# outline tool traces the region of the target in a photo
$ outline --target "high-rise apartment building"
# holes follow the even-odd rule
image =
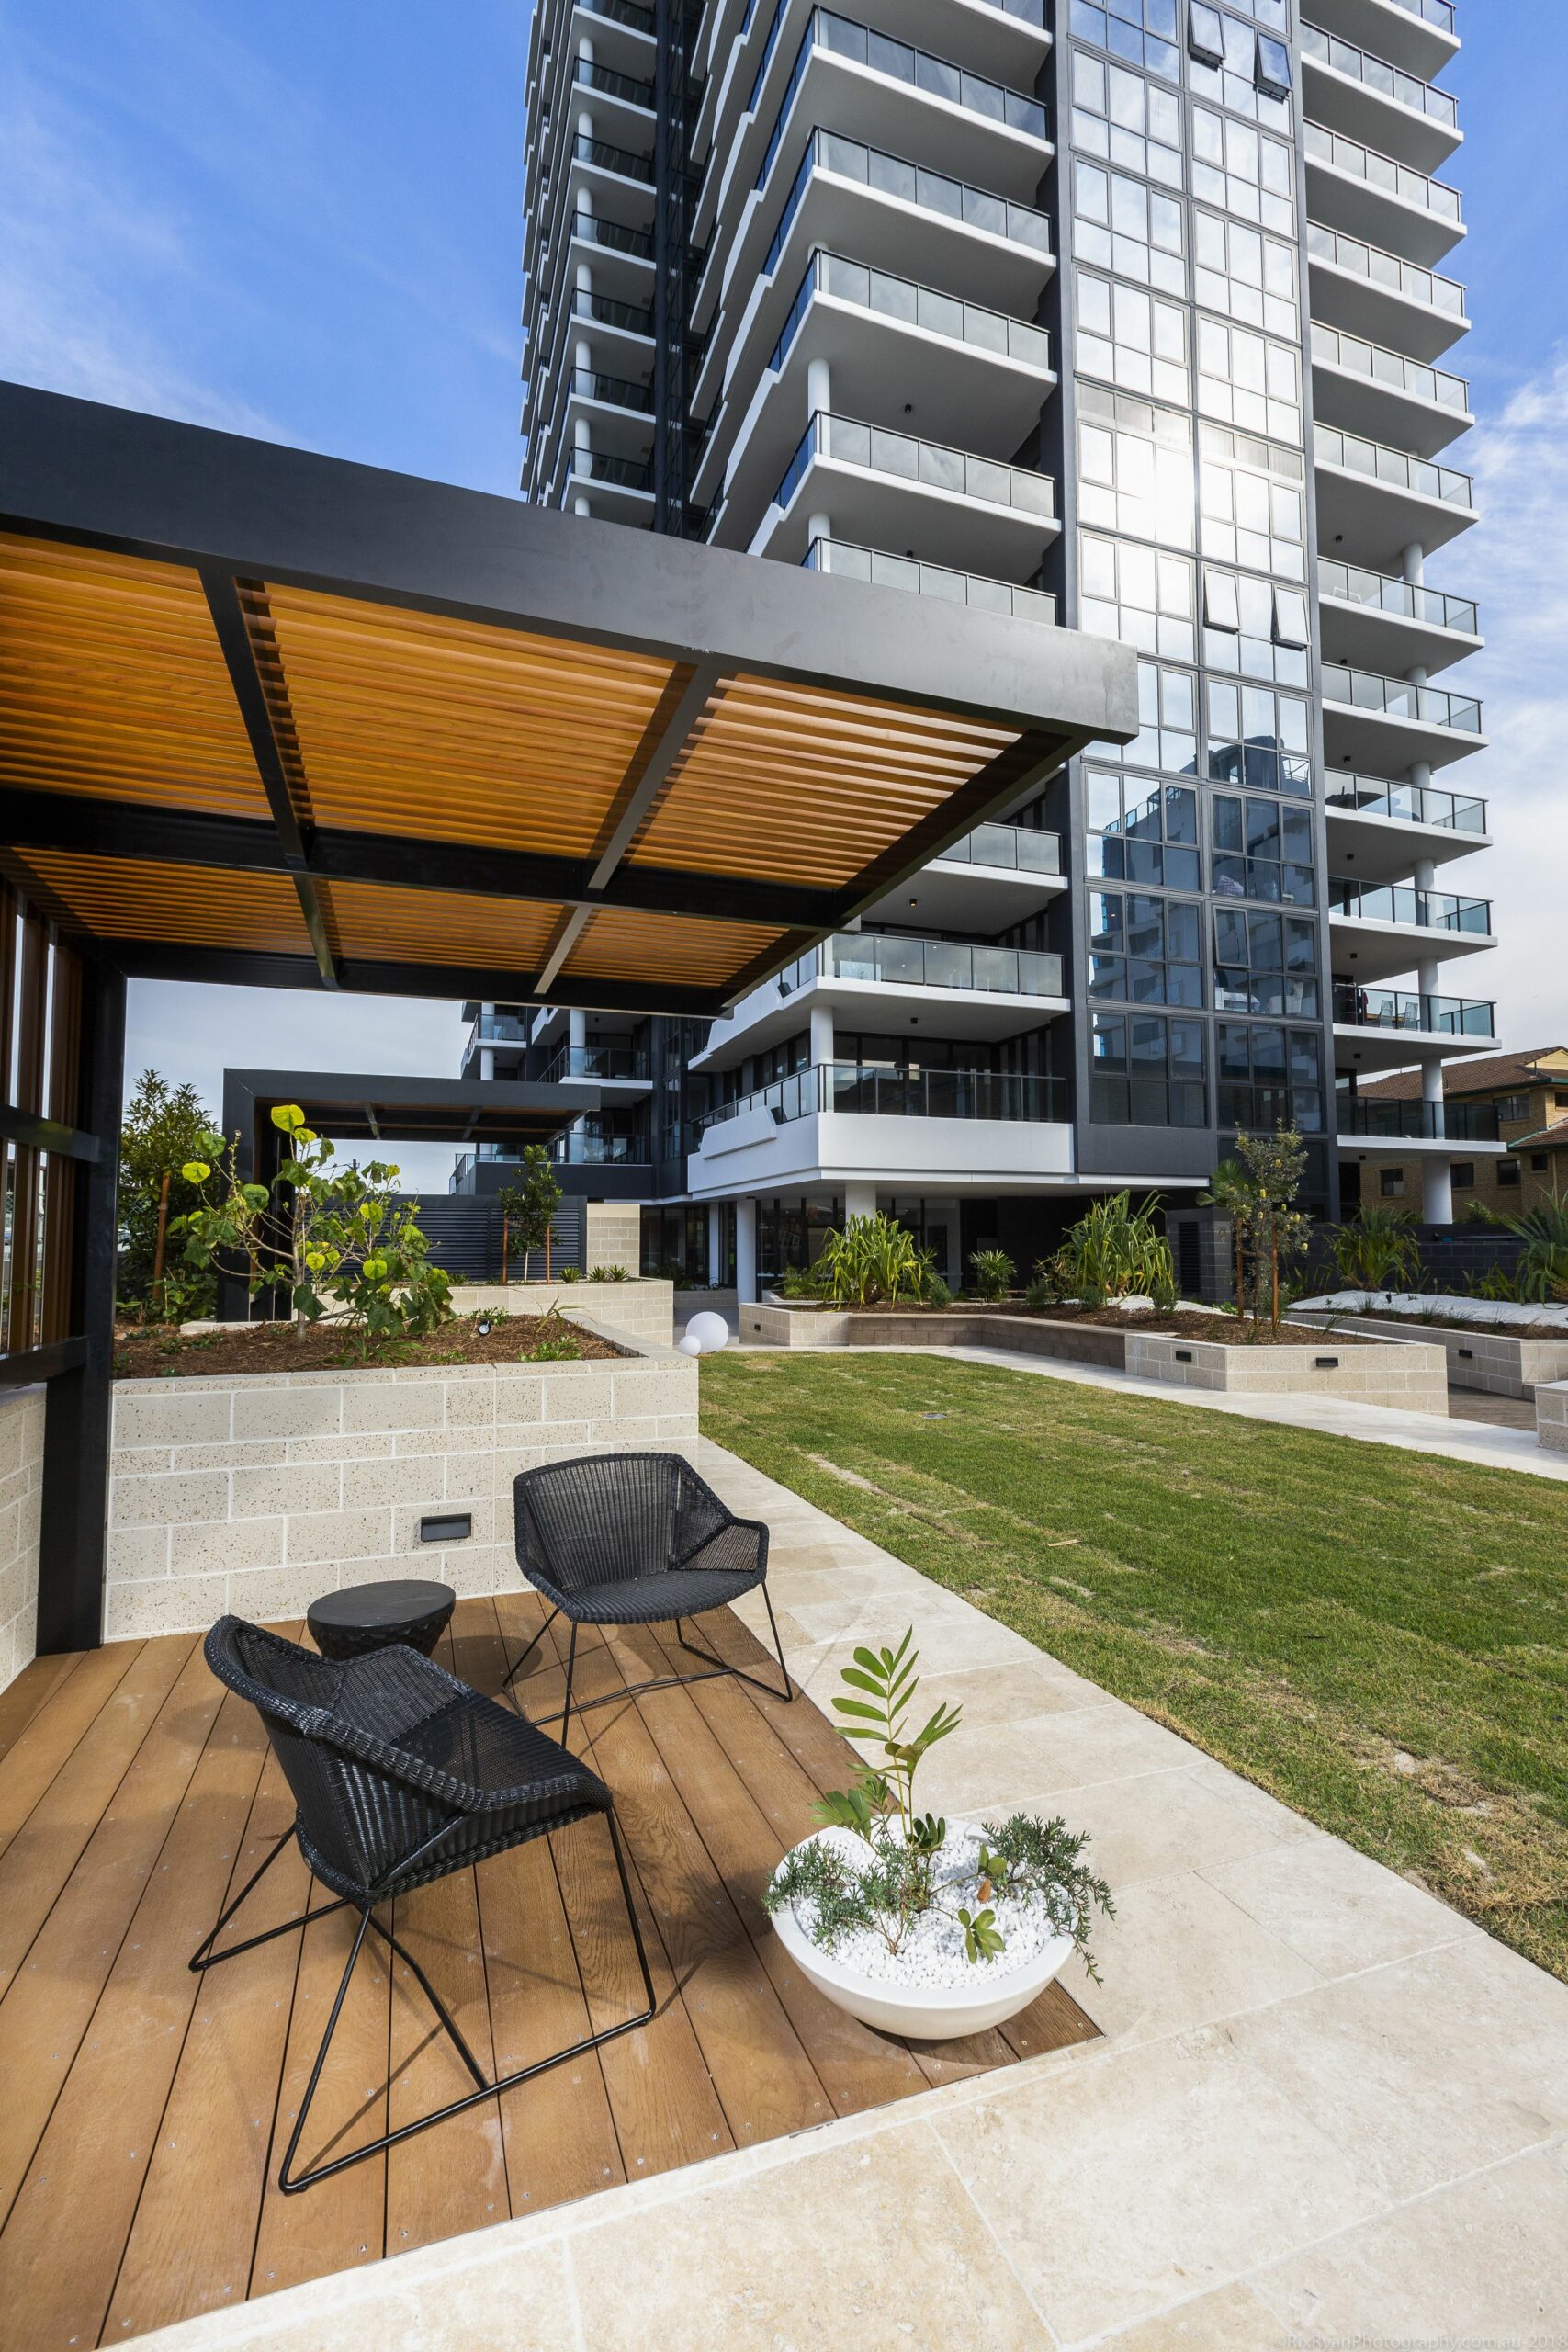
[[[1482,744],[1480,707],[1450,677],[1480,642],[1474,605],[1429,582],[1429,561],[1476,520],[1470,481],[1448,453],[1472,422],[1466,382],[1447,364],[1469,326],[1452,260],[1465,235],[1460,196],[1442,175],[1461,141],[1456,101],[1438,82],[1458,48],[1451,0],[538,0],[528,71],[525,490],[587,518],[664,532],[1129,641],[1141,654],[1143,733],[1088,755],[707,1031],[482,1007],[472,1051],[601,1083],[602,1110],[568,1142],[575,1183],[647,1201],[648,1255],[750,1278],[809,1256],[813,1230],[873,1205],[894,1209],[959,1268],[972,1249],[998,1240],[1027,1267],[1095,1190],[1127,1182],[1191,1204],[1240,1129],[1301,1128],[1316,1205],[1378,1193],[1380,1166],[1416,1170],[1426,1218],[1451,1216],[1450,1165],[1501,1150],[1489,1113],[1443,1099],[1443,1059],[1493,1046],[1492,1006],[1457,994],[1457,961],[1493,944],[1487,901],[1462,892],[1456,861],[1487,845],[1487,809],[1445,772]],[[1360,1096],[1363,1079],[1415,1067],[1422,1082],[1406,1099]],[[1189,1283],[1200,1273],[1197,1223],[1175,1216]]]

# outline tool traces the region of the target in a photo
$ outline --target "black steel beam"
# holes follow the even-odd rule
[[[49,1381],[42,1473],[37,1645],[39,1655],[97,1646],[102,1639],[111,1436],[118,1155],[112,1143],[118,1134],[122,1096],[126,999],[125,977],[100,965],[84,967],[78,1096],[90,1131],[103,1145],[98,1160],[75,1163],[76,1204],[70,1280],[70,1322],[81,1360],[56,1372]]]
[[[96,1161],[101,1156],[99,1138],[41,1115],[6,1104],[0,1104],[0,1140],[82,1161]]]
[[[286,769],[254,653],[237,581],[228,568],[205,561],[199,566],[202,584],[233,691],[276,828],[284,865],[294,882],[323,986],[333,990],[339,986],[337,966],[319,891],[308,868],[305,840],[293,802]]]
[[[845,891],[684,872],[621,862],[600,890],[589,887],[592,860],[509,851],[488,845],[318,828],[310,836],[305,867],[317,881],[346,881],[571,905],[602,906],[694,919],[774,922],[783,927],[822,930],[841,922],[849,905]],[[192,865],[251,872],[289,872],[276,829],[268,822],[73,795],[0,788],[0,839],[17,847],[75,851],[98,856]]]
[[[31,1385],[54,1379],[58,1375],[74,1371],[86,1361],[87,1344],[84,1339],[72,1338],[0,1355],[0,1389]]]
[[[313,990],[322,986],[317,967],[310,956],[246,950],[234,951],[136,940],[104,940],[96,943],[104,956],[130,978]],[[460,966],[344,959],[341,967],[341,987],[367,994],[454,1001],[473,1001],[535,1006],[546,1001],[537,994],[536,974]],[[648,982],[570,979],[555,983],[547,1001],[566,1008],[712,1019],[723,1011],[731,991],[714,988],[676,988]]]

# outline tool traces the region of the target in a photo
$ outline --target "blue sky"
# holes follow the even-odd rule
[[[0,0],[0,374],[496,491],[516,488],[525,0],[273,0],[265,7],[186,0]],[[1448,79],[1460,94],[1467,141],[1446,174],[1463,188],[1471,235],[1452,266],[1470,283],[1473,334],[1446,363],[1470,375],[1482,425],[1450,458],[1479,475],[1486,521],[1433,564],[1434,582],[1482,597],[1490,649],[1463,675],[1486,695],[1494,748],[1463,776],[1492,794],[1499,848],[1461,886],[1494,895],[1508,944],[1495,958],[1450,967],[1450,986],[1498,998],[1510,1046],[1568,1040],[1568,989],[1561,980],[1562,875],[1568,866],[1568,300],[1562,224],[1568,214],[1568,12],[1554,0],[1460,0],[1465,50]],[[323,1002],[267,992],[136,987],[130,1062],[196,1079],[214,1095],[225,1060],[423,1070],[453,1069],[461,1026],[453,1008]],[[440,1182],[441,1154],[410,1171]]]

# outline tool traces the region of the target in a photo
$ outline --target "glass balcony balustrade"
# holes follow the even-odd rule
[[[1396,718],[1474,734],[1482,732],[1482,706],[1477,699],[1338,664],[1325,663],[1322,672],[1325,702],[1385,714]]]
[[[1307,223],[1308,255],[1356,275],[1387,290],[1461,319],[1465,315],[1465,293],[1461,284],[1363,241],[1315,222]]]
[[[813,254],[767,366],[773,373],[781,369],[814,297],[820,294],[991,355],[1006,357],[1048,374],[1051,368],[1049,334],[1043,328],[820,249]]]
[[[1359,142],[1309,121],[1303,125],[1303,142],[1307,157],[1364,181],[1371,187],[1427,210],[1439,218],[1457,222],[1461,220],[1461,198],[1458,190]]]
[[[1471,636],[1478,634],[1478,614],[1475,603],[1404,581],[1325,559],[1319,564],[1319,593],[1325,597]]]
[[[522,1046],[526,1044],[529,1033],[529,1021],[527,1015],[498,1014],[479,1015],[470,1028],[470,1044],[502,1044]]]
[[[1488,809],[1484,799],[1438,789],[1359,775],[1330,777],[1325,794],[1329,810],[1338,809],[1408,823],[1483,835],[1488,832]]]
[[[1337,1025],[1493,1039],[1495,1032],[1495,1007],[1491,1002],[1438,995],[1337,984],[1334,990],[1333,1019]]]
[[[653,387],[649,384],[637,384],[595,369],[576,367],[569,371],[566,380],[575,397],[593,401],[639,413],[651,413],[654,406]]]
[[[585,481],[641,492],[650,492],[652,488],[652,464],[574,447],[567,452],[567,471],[569,479],[561,492],[562,501],[570,494],[571,480]]]
[[[857,467],[910,485],[931,489],[1054,521],[1056,488],[1052,477],[923,440],[913,435],[818,412],[814,417],[774,494],[773,504],[787,509],[814,458],[822,458]]]
[[[652,8],[637,5],[637,0],[573,0],[574,6],[650,36],[656,33],[656,16]]]
[[[824,171],[946,219],[1009,241],[1047,257],[1053,253],[1050,217],[1034,207],[1018,203],[837,133],[818,128],[813,130],[762,266],[764,277],[774,271],[805,197],[813,171]]]
[[[1341,1137],[1371,1139],[1475,1143],[1496,1142],[1502,1138],[1495,1105],[1351,1097],[1341,1094],[1337,1101],[1337,1131]]]
[[[649,308],[635,305],[578,287],[573,289],[570,315],[650,338],[653,333],[653,313]]]
[[[579,162],[650,185],[655,177],[652,156],[626,150],[616,145],[580,132],[573,135],[571,155]]]
[[[1462,416],[1469,416],[1469,387],[1466,379],[1314,321],[1311,328],[1311,353],[1314,363],[1343,369],[1411,398],[1422,400]]]
[[[547,1083],[558,1083],[565,1080],[647,1080],[649,1069],[647,1052],[619,1045],[595,1044],[579,1047],[563,1047],[546,1070],[543,1080]]]
[[[780,993],[791,996],[821,978],[875,983],[895,987],[919,987],[1053,999],[1063,995],[1063,958],[1056,954],[869,933],[838,934],[798,960],[779,978]]]
[[[771,1113],[780,1125],[818,1114],[1032,1123],[1064,1123],[1068,1117],[1066,1081],[1061,1078],[986,1070],[930,1069],[904,1071],[852,1064],[814,1065],[708,1113],[698,1124],[705,1131],[757,1110]]]
[[[1446,128],[1457,129],[1458,105],[1453,96],[1304,21],[1301,28],[1301,44],[1304,57],[1341,74],[1371,91],[1407,107]]]
[[[1002,870],[1059,877],[1063,875],[1060,837],[1056,833],[998,823],[980,825],[964,839],[940,853],[940,862],[970,864]]]
[[[1056,600],[1052,594],[839,540],[814,539],[804,559],[802,567],[880,586],[888,585],[966,606],[1054,626],[1056,618]]]
[[[1448,933],[1486,936],[1492,933],[1491,902],[1404,885],[1366,887],[1344,877],[1330,878],[1328,905],[1331,917],[1398,924]]]
[[[573,80],[577,85],[652,112],[655,105],[655,91],[652,82],[636,78],[580,56],[574,61]]]
[[[1314,423],[1314,452],[1317,461],[1369,476],[1385,484],[1470,510],[1473,508],[1472,483],[1466,474],[1319,423]]]

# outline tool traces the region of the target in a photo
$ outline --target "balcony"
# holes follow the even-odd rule
[[[545,1083],[569,1083],[574,1081],[647,1087],[650,1076],[647,1053],[628,1046],[606,1044],[592,1044],[580,1047],[564,1047],[554,1058],[543,1075]]]
[[[880,586],[892,586],[969,607],[1054,627],[1057,606],[1053,594],[838,540],[814,538],[803,561],[806,568]]]
[[[1492,1105],[1359,1097],[1337,1096],[1337,1133],[1341,1139],[1396,1141],[1410,1143],[1502,1146],[1495,1108]]]
[[[1332,1010],[1340,1064],[1361,1071],[1406,1066],[1414,1059],[1442,1059],[1463,1051],[1481,1052],[1495,1046],[1495,1006],[1488,1002],[1447,996],[1335,983]]]
[[[1307,232],[1311,316],[1315,321],[1405,350],[1419,360],[1431,363],[1468,331],[1464,290],[1461,283],[1344,232],[1310,220]]]
[[[1433,87],[1427,81],[1313,25],[1303,23],[1300,31],[1305,107],[1313,119],[1325,128],[1363,141],[1427,173],[1438,169],[1461,143],[1456,99],[1450,93]]]
[[[1423,458],[1433,458],[1473,424],[1466,379],[1424,365],[1405,356],[1314,321],[1310,328],[1314,413],[1321,423],[1408,450]]]
[[[1369,39],[1379,56],[1426,79],[1433,78],[1450,61],[1459,49],[1453,0],[1308,0],[1314,19],[1327,31]]]
[[[688,1184],[697,1197],[773,1183],[872,1174],[889,1183],[941,1181],[960,1190],[995,1188],[998,1182],[1044,1182],[1071,1172],[1072,1134],[1066,1082],[1062,1079],[979,1070],[894,1070],[836,1063],[812,1066],[714,1112],[702,1123],[698,1149],[688,1161]]]
[[[917,543],[932,560],[961,565],[967,559],[989,567],[997,576],[1025,578],[1038,571],[1044,547],[1057,537],[1055,482],[1049,476],[841,416],[818,413],[795,452],[751,542],[750,552],[799,562],[807,547],[808,515],[830,509],[836,528],[859,544]]]
[[[591,495],[591,512],[601,519],[618,520],[638,528],[649,522],[652,494],[652,464],[574,447],[564,451],[565,479],[555,503],[565,511],[580,492]]]
[[[981,826],[908,878],[867,910],[873,921],[889,925],[916,920],[944,932],[985,934],[1007,928],[1041,910],[1066,889],[1057,834],[994,822]]]
[[[1327,886],[1331,962],[1335,978],[1367,986],[1394,978],[1421,962],[1450,959],[1493,947],[1491,902],[1402,884],[1373,887],[1360,878],[1333,877]]]
[[[1429,552],[1450,542],[1476,520],[1472,479],[1463,473],[1325,424],[1314,424],[1313,448],[1320,546],[1329,555],[1390,574],[1399,568],[1405,547],[1418,543]]]
[[[931,439],[958,448],[982,429],[997,456],[1009,456],[1038,424],[1043,406],[1055,384],[1048,334],[1033,323],[819,248],[812,256],[791,300],[775,286],[756,304],[733,357],[726,396],[695,469],[693,494],[699,503],[716,498],[727,456],[729,472],[722,486],[748,532],[760,519],[798,447],[811,359],[825,359],[831,368],[834,407],[847,417],[874,415],[894,383],[917,404]]]
[[[1381,243],[1428,266],[1443,259],[1466,235],[1459,190],[1358,141],[1308,120],[1302,129],[1309,217],[1329,226],[1357,233],[1374,230]]]
[[[595,441],[608,440],[606,454],[639,460],[646,456],[651,433],[654,396],[651,383],[632,381],[598,369],[572,367],[564,370],[549,430],[550,437],[563,425],[570,435],[580,417],[588,421]]]
[[[1422,761],[1439,766],[1482,747],[1482,707],[1476,699],[1399,678],[1325,662],[1322,675],[1325,761],[1331,770],[1348,760],[1357,766],[1407,768]]]
[[[1030,92],[1013,87],[826,8],[814,7],[803,21],[780,0],[744,104],[738,114],[739,77],[723,93],[716,115],[716,135],[693,218],[695,243],[709,244],[716,222],[739,208],[739,190],[763,187],[782,153],[786,171],[794,171],[789,143],[814,124],[842,130],[898,152],[913,147],[933,168],[960,174],[976,169],[1004,194],[1031,200],[1049,157],[1045,107]]]
[[[624,1168],[651,1166],[652,1154],[647,1136],[599,1136],[571,1132],[557,1138],[550,1147],[552,1159],[557,1165]]]
[[[1393,671],[1420,667],[1433,673],[1480,650],[1478,614],[1473,602],[1382,574],[1326,560],[1319,563],[1320,631],[1323,658],[1333,666],[1351,662],[1357,653],[1376,650]]]
[[[1368,776],[1342,775],[1328,778],[1325,797],[1330,863],[1342,873],[1352,864],[1362,885],[1404,879],[1420,858],[1441,863],[1490,846],[1487,803],[1482,798]]]

